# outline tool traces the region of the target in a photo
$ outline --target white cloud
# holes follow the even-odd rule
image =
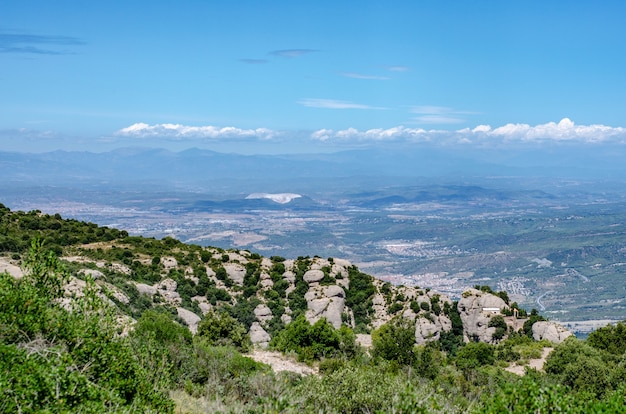
[[[386,108],[372,106],[364,104],[360,104],[347,101],[328,99],[320,99],[306,98],[308,99],[303,99],[297,102],[300,104],[307,107],[330,109],[375,109],[377,110],[384,109]]]
[[[339,75],[346,77],[357,79],[370,80],[388,80],[391,78],[384,76],[368,75],[350,72],[343,72]]]
[[[497,127],[483,125],[455,130],[439,129],[410,128],[403,126],[362,130],[350,128],[340,130],[328,129],[320,129],[310,133],[310,140],[318,142],[340,142],[344,144],[352,142],[361,145],[368,142],[428,142],[441,145],[454,145],[458,144],[471,145],[505,145],[509,143],[546,143],[550,142],[597,143],[626,143],[626,128],[601,125],[577,125],[567,117],[558,122],[550,122],[533,126],[521,123],[515,124],[511,123]],[[151,125],[144,123],[136,123],[114,133],[118,137],[145,138],[156,138],[183,141],[200,139],[216,140],[283,140],[300,134],[300,132],[277,131],[264,128],[244,129],[234,127],[194,126],[167,123]],[[301,102],[305,106],[336,109],[379,109],[368,106],[342,101],[312,99]],[[28,131],[22,131],[20,135],[28,135]],[[430,116],[447,116],[434,114]],[[441,119],[436,123],[443,123]]]
[[[416,128],[407,128],[402,126],[386,129],[373,129],[361,131],[353,128],[342,130],[321,129],[311,134],[312,140],[327,141],[352,141],[359,142],[368,141],[375,142],[380,141],[435,142],[443,144],[474,143],[487,144],[495,144],[512,142],[529,143],[557,142],[600,143],[604,142],[619,143],[626,143],[626,128],[601,125],[577,125],[568,118],[564,118],[559,123],[551,122],[533,126],[526,124],[508,124],[495,128],[488,125],[479,125],[471,129],[467,128],[454,131]]]
[[[534,126],[526,124],[514,124],[510,123],[494,129],[487,125],[479,125],[471,131],[477,137],[482,137],[501,138],[508,141],[535,142],[557,141],[562,142],[568,141],[593,143],[596,142],[603,142],[611,140],[618,142],[623,142],[626,138],[626,128],[620,127],[612,127],[598,124],[588,125],[577,125],[568,118],[563,118],[559,123],[551,122]]]
[[[187,139],[248,139],[253,138],[263,140],[269,140],[279,135],[279,132],[264,128],[250,129],[242,129],[234,127],[198,126],[189,126],[178,124],[172,124],[168,123],[151,125],[143,123],[136,123],[128,127],[121,129],[114,134],[118,136],[141,138],[162,138],[182,140]]]
[[[405,66],[391,66],[387,68],[389,71],[400,72],[405,72],[409,70],[409,67]]]
[[[421,129],[416,129],[406,128],[401,126],[385,129],[373,129],[362,131],[352,128],[336,131],[328,129],[321,129],[311,134],[311,139],[322,141],[336,140],[341,141],[395,141],[399,140],[422,141],[429,141],[428,131]]]

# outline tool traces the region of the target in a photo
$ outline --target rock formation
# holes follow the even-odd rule
[[[573,335],[570,331],[555,322],[547,321],[538,321],[533,324],[532,329],[533,338],[538,341],[545,339],[556,344],[563,342],[566,338]]]
[[[500,310],[509,308],[502,298],[476,289],[469,289],[463,293],[462,297],[458,303],[458,309],[464,328],[464,339],[467,343],[472,339],[476,339],[481,342],[485,342],[489,343],[493,341],[492,336],[496,329],[495,327],[488,327],[490,321],[493,316],[500,314]]]

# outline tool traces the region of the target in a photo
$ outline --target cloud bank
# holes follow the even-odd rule
[[[470,145],[505,145],[509,143],[547,143],[551,142],[564,143],[568,142],[592,144],[603,143],[626,143],[626,128],[601,125],[576,125],[567,117],[558,122],[550,122],[533,126],[526,124],[508,124],[494,128],[489,125],[479,125],[475,127],[456,130],[439,130],[399,126],[385,129],[381,128],[362,130],[351,128],[340,130],[320,129],[310,133],[310,141],[347,144],[351,142],[356,144],[388,142],[431,143],[435,145],[463,144]],[[191,126],[167,123],[151,125],[144,123],[137,123],[116,132],[115,136],[133,138],[155,138],[181,141],[202,139],[215,140],[257,140],[262,141],[283,140],[299,134],[294,132],[279,131],[266,128],[244,129],[233,127],[201,126]],[[366,106],[338,101],[310,100],[316,102],[307,102],[312,106],[344,109],[349,108],[372,109]]]
[[[493,129],[490,125],[479,125],[472,129],[468,128],[453,131],[447,130],[428,130],[420,128],[407,128],[402,126],[386,129],[373,129],[362,131],[352,128],[337,131],[326,129],[321,129],[310,134],[312,139],[322,141],[395,141],[452,143],[466,143],[495,144],[511,142],[534,143],[555,142],[600,143],[608,142],[617,143],[626,143],[626,128],[620,127],[612,127],[598,124],[590,125],[577,125],[568,118],[564,118],[559,123],[551,122],[534,126],[526,124],[515,124],[511,123]]]
[[[122,137],[147,138],[160,138],[180,140],[195,139],[206,139],[219,140],[224,139],[228,140],[247,139],[269,140],[275,138],[279,133],[266,128],[248,129],[242,129],[234,127],[198,126],[189,126],[178,124],[172,124],[168,123],[151,125],[143,123],[137,123],[117,131],[114,135]]]

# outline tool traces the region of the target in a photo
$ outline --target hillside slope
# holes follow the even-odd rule
[[[68,290],[79,291],[86,278],[93,278],[103,294],[124,314],[135,319],[148,309],[157,308],[173,314],[194,333],[202,317],[210,311],[226,311],[245,326],[254,344],[262,348],[267,347],[273,335],[302,314],[311,325],[324,317],[336,330],[345,324],[359,334],[366,334],[398,316],[415,325],[415,340],[418,345],[444,338],[467,341],[498,342],[514,331],[524,330],[528,333],[540,318],[528,319],[523,312],[513,317],[507,294],[496,295],[488,289],[467,291],[458,304],[445,295],[417,287],[393,286],[364,273],[348,261],[334,258],[306,257],[291,259],[276,256],[267,258],[245,250],[229,250],[185,244],[171,238],[158,239],[128,236],[127,232],[37,212],[13,212],[1,205],[0,212],[0,251],[4,268],[17,273],[30,238],[40,237],[65,262],[73,277]],[[560,342],[568,335],[564,330],[551,324],[534,333],[536,338]],[[499,316],[503,312],[510,315],[506,319]]]

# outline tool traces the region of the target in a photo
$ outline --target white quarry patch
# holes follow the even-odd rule
[[[282,204],[286,204],[297,198],[303,197],[301,195],[293,193],[252,193],[245,198],[248,199],[269,199],[277,203]]]

